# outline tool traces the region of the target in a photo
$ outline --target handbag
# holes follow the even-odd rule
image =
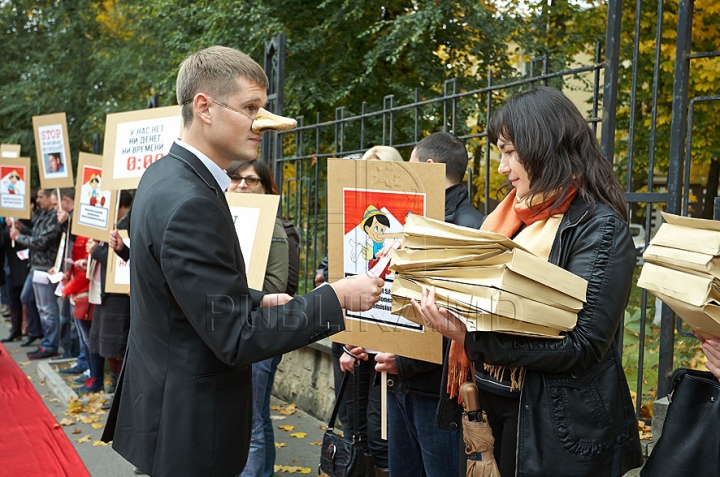
[[[720,382],[709,372],[680,368],[673,372],[670,385],[669,404],[661,435],[640,474],[645,477],[716,476],[720,470]]]
[[[93,306],[89,302],[89,296],[87,292],[78,294],[74,298],[74,303],[73,316],[80,320],[88,321],[92,320],[92,310]]]
[[[359,364],[356,359],[353,373],[345,372],[332,414],[325,433],[323,437],[318,474],[333,477],[365,477],[365,469],[364,453],[362,445],[362,435],[354,434],[351,439],[334,434],[335,423],[350,375],[353,375],[353,388],[354,409],[353,416],[354,430],[359,429]]]

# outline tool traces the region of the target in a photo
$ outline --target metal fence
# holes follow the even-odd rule
[[[479,209],[487,215],[496,203],[491,186],[491,169],[496,168],[486,132],[487,119],[506,97],[540,83],[560,87],[574,81],[585,84],[586,102],[582,105],[593,130],[601,129],[600,144],[604,155],[623,167],[617,172],[626,182],[626,198],[634,217],[644,217],[647,245],[654,222],[654,209],[663,205],[667,212],[688,215],[689,169],[693,130],[693,113],[695,105],[701,102],[719,100],[720,96],[688,97],[688,72],[692,59],[718,56],[720,52],[690,54],[693,0],[681,0],[678,12],[677,54],[674,83],[667,191],[660,191],[654,176],[659,88],[660,43],[663,30],[663,0],[657,0],[656,50],[652,90],[651,126],[645,171],[637,171],[634,154],[637,126],[636,99],[638,88],[639,43],[641,36],[640,13],[643,0],[637,0],[632,58],[620,58],[622,0],[608,0],[605,46],[597,45],[592,63],[564,71],[548,72],[548,57],[535,58],[526,65],[526,73],[522,78],[497,83],[491,70],[481,86],[460,91],[457,80],[446,81],[439,96],[420,101],[420,91],[414,90],[415,101],[409,104],[396,104],[393,96],[387,96],[378,110],[363,105],[359,114],[347,114],[343,108],[337,108],[333,120],[323,120],[318,114],[311,122],[298,116],[298,128],[282,133],[265,133],[262,157],[273,167],[278,185],[283,188],[282,215],[295,223],[301,235],[301,292],[312,288],[315,269],[327,250],[326,210],[326,158],[360,155],[371,146],[383,144],[395,147],[408,159],[413,146],[425,135],[440,130],[453,133],[465,141],[471,157],[467,183]],[[662,396],[668,392],[668,379],[673,367],[673,351],[676,319],[669,308],[663,305],[660,332],[657,395]],[[619,68],[631,63],[632,77],[629,98],[623,96],[623,104],[630,107],[629,124],[622,132],[628,143],[626,157],[619,158],[615,153]],[[282,113],[282,85],[284,66],[278,55],[284,56],[284,42],[277,38],[266,44],[266,69],[273,83],[269,97],[276,112]],[[638,357],[637,401],[636,408],[639,414],[644,388],[647,292],[641,292]],[[648,174],[638,182],[638,172]],[[678,319],[677,330],[683,332]]]

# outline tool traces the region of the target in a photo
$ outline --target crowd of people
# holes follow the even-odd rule
[[[5,219],[0,236],[5,253],[3,294],[12,326],[6,341],[26,338],[22,346],[40,345],[27,358],[77,357],[76,363],[62,372],[80,374],[78,393],[102,391],[106,359],[116,393],[102,439],[143,472],[153,476],[272,476],[275,450],[269,403],[275,372],[283,354],[344,329],[342,310],[366,311],[378,301],[384,281],[370,274],[327,283],[327,258],[321,263],[313,292],[298,296],[298,233],[288,221],[275,220],[262,290],[251,290],[225,194],[279,194],[269,166],[256,159],[260,133],[253,123],[265,106],[268,83],[262,68],[240,51],[213,46],[187,57],[177,74],[177,94],[185,129],[165,158],[146,170],[133,200],[128,192],[121,193],[118,227],[128,229],[132,253],[115,230],[108,244],[69,234],[74,190],[38,190],[33,221]],[[537,87],[512,97],[491,117],[487,133],[502,155],[497,172],[507,176],[506,194],[494,212],[485,217],[473,207],[463,182],[469,158],[463,141],[446,132],[431,133],[414,147],[408,162],[445,164],[445,222],[504,234],[542,258],[588,280],[587,300],[573,329],[557,340],[471,330],[435,300],[433,289],[424,289],[421,302],[412,302],[421,318],[445,337],[443,365],[391,354],[370,352],[351,343],[333,345],[336,391],[343,374],[357,372],[358,389],[346,392],[340,416],[346,435],[363,435],[366,477],[465,476],[465,456],[458,388],[464,381],[474,380],[495,441],[493,453],[501,476],[579,475],[620,476],[643,463],[635,412],[615,339],[630,292],[636,253],[628,229],[624,194],[591,129],[571,101],[555,88]],[[131,295],[103,292],[109,248],[131,265]],[[388,372],[388,439],[381,439],[379,372]],[[720,347],[716,339],[702,340],[708,368],[720,380]],[[404,161],[396,149],[380,145],[367,151],[362,160]],[[63,271],[60,287],[49,279]],[[359,409],[354,408],[353,395],[359,395]],[[359,413],[358,429],[350,416]]]

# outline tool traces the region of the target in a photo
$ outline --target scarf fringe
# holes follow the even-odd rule
[[[524,368],[520,367],[511,367],[510,371],[511,391],[518,390],[521,388],[524,374]],[[500,382],[503,381],[505,372],[507,368],[503,366],[491,365],[483,363],[483,369],[486,371],[495,379]]]

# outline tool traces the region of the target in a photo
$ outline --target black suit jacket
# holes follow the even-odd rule
[[[202,162],[190,152],[176,144],[165,157],[148,168],[138,187],[131,220],[131,322],[127,352],[103,439],[113,441],[113,448],[138,468],[154,477],[171,476],[237,476],[246,463],[250,439],[252,400],[250,364],[292,350],[343,329],[342,311],[334,290],[322,287],[281,307],[266,309],[258,308],[262,293],[248,289],[242,255],[224,193]]]

